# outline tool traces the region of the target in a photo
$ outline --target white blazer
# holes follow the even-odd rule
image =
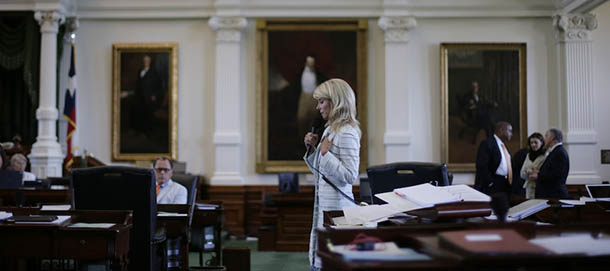
[[[187,204],[187,189],[183,186],[181,184],[177,183],[170,179],[164,187],[160,187],[157,197],[157,204]]]
[[[352,186],[359,176],[359,161],[361,131],[350,125],[345,125],[339,129],[338,133],[332,132],[329,126],[324,131],[322,138],[325,137],[332,141],[331,147],[327,153],[322,156],[320,152],[320,143],[311,155],[304,157],[313,174],[316,181],[315,186],[315,196],[312,229],[310,236],[310,246],[309,251],[310,265],[320,268],[321,264],[320,259],[315,253],[317,249],[317,237],[316,228],[321,228],[323,224],[323,211],[336,210],[341,210],[345,207],[354,206],[353,203],[338,192],[321,177],[316,170],[317,169],[324,175],[344,193],[353,199]]]

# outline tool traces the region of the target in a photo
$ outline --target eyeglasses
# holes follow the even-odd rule
[[[171,171],[173,169],[169,168],[155,168],[154,170],[157,172],[162,173],[166,173]]]

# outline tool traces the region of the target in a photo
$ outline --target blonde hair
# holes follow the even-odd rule
[[[345,125],[350,125],[359,130],[359,123],[356,117],[356,101],[354,92],[347,82],[341,79],[330,79],[317,87],[312,95],[316,99],[326,99],[330,101],[331,111],[328,116],[328,120],[325,126],[329,126],[333,132],[338,132],[341,127]]]

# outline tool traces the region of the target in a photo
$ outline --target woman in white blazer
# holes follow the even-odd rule
[[[321,259],[316,256],[317,244],[316,228],[321,228],[323,224],[323,211],[334,210],[341,210],[345,207],[353,205],[352,185],[358,177],[359,171],[359,160],[361,131],[356,116],[356,105],[354,92],[346,81],[339,79],[331,79],[317,87],[313,96],[317,101],[316,108],[326,122],[321,141],[318,145],[318,136],[312,132],[305,134],[304,141],[308,151],[303,158],[314,175],[315,183],[315,197],[312,229],[310,237],[309,253],[310,265],[310,270],[321,270]],[[335,185],[337,189],[323,180],[322,175]]]
[[[535,198],[535,194],[536,182],[528,178],[530,173],[534,171],[538,171],[544,162],[546,158],[544,138],[541,133],[536,132],[528,137],[528,153],[525,159],[522,167],[520,173],[521,178],[526,180],[524,183],[523,188],[525,188],[526,195],[526,199],[531,199]]]

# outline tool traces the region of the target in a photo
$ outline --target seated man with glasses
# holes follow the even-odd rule
[[[187,204],[187,189],[182,185],[171,180],[173,172],[173,165],[172,161],[166,158],[157,158],[153,163],[154,172],[157,184],[156,188],[157,194],[157,204]]]

